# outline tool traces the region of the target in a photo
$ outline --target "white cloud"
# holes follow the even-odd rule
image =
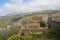
[[[10,2],[6,3],[2,8],[3,11],[1,12],[7,14],[7,13],[18,12],[24,12],[24,11],[28,12],[35,11],[46,10],[51,9],[55,9],[56,6],[60,6],[59,2],[60,4],[60,0],[30,0],[29,2],[25,3],[24,4],[23,0],[10,0]],[[1,10],[0,9],[0,11],[1,11]]]
[[[0,13],[4,10],[0,9]]]
[[[60,0],[48,0],[50,5],[55,6],[56,6],[60,5],[60,3],[59,5]]]
[[[0,13],[2,11],[0,8]]]

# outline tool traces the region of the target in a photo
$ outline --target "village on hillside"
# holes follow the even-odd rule
[[[5,22],[9,24],[6,24],[6,27],[4,27],[0,28],[0,32],[1,36],[5,38],[5,39],[9,38],[10,35],[17,34],[23,36],[23,37],[28,35],[32,36],[34,37],[32,38],[35,38],[30,40],[35,40],[36,37],[36,40],[55,40],[55,37],[52,37],[56,34],[54,34],[56,29],[57,30],[60,30],[60,14],[59,16],[60,13],[56,13],[58,14],[54,13],[54,14],[48,14],[50,15],[46,14],[42,14],[30,15],[30,14],[27,16],[20,17],[23,18],[18,21],[14,21],[10,23],[9,22]],[[20,16],[16,17],[16,18],[20,18],[18,17]],[[51,32],[53,34],[48,33]],[[2,27],[4,25],[3,23]],[[6,34],[6,38],[5,36]],[[41,39],[40,37],[41,35]],[[33,35],[34,35],[35,36],[33,36]],[[51,36],[50,37],[50,35],[51,35]],[[27,38],[28,38],[28,37],[27,36]],[[48,38],[47,39],[47,37],[48,37]],[[50,38],[51,37],[53,38]],[[59,38],[59,37],[58,36],[58,38]]]
[[[49,29],[55,29],[53,28],[57,29],[60,29],[60,16],[53,14],[54,15],[50,15],[46,17],[45,16],[45,20],[44,17],[40,16],[36,16],[31,18],[28,18],[32,20],[24,19],[21,21],[24,22],[20,24],[22,24],[19,32],[17,33],[21,34],[22,32],[25,33],[29,33],[30,34],[35,33],[33,34],[38,33],[38,34],[44,32],[45,32]],[[41,24],[41,22],[42,22],[42,23]]]

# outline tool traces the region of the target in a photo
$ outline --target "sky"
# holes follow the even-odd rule
[[[14,12],[21,12],[19,13],[23,12],[21,13],[27,12],[31,12],[44,10],[60,10],[60,0],[0,0],[0,16],[3,16],[8,14],[12,14],[13,13],[14,15]]]

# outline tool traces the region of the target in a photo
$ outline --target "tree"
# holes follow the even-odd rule
[[[60,30],[59,30],[51,29],[53,30],[50,30],[46,33],[46,37],[49,38],[54,38],[54,40],[60,40]]]
[[[32,38],[32,36],[28,35],[24,36],[18,35],[14,35],[10,37],[6,40],[31,40]]]
[[[48,30],[48,32],[46,34],[47,38],[54,38],[56,35],[56,31],[54,30]]]
[[[40,34],[33,34],[32,36],[32,40],[40,40],[42,35]]]
[[[14,35],[10,37],[6,40],[20,40],[20,35]]]
[[[5,39],[0,33],[0,40],[4,40]]]
[[[17,34],[20,29],[19,25],[18,27],[16,26],[13,27],[13,26],[9,28],[10,30],[9,29],[10,33],[12,33]]]
[[[15,34],[18,34],[18,32],[20,29],[20,27],[14,26],[15,27],[10,27],[8,31],[8,29],[4,30],[5,31],[0,34],[4,34],[1,36],[5,37],[3,39],[5,40],[11,36]]]
[[[41,27],[45,27],[46,25],[44,21],[41,21],[40,24]]]

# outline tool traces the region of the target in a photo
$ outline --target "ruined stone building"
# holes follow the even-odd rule
[[[23,31],[25,34],[32,34],[33,32],[34,34],[39,34],[42,33],[42,31],[44,31],[48,29],[43,27],[40,27],[40,24],[39,21],[41,21],[42,20],[42,18],[39,17],[37,18],[35,17],[35,18],[33,18],[33,20],[30,20],[28,21],[28,20],[23,20],[23,24],[22,24],[22,27],[20,28],[19,34],[21,34]],[[41,18],[39,19],[39,18]]]
[[[52,29],[56,28],[54,29],[60,29],[60,16],[56,15],[57,16],[52,16],[48,17],[48,22],[50,27],[48,28],[54,28]]]

